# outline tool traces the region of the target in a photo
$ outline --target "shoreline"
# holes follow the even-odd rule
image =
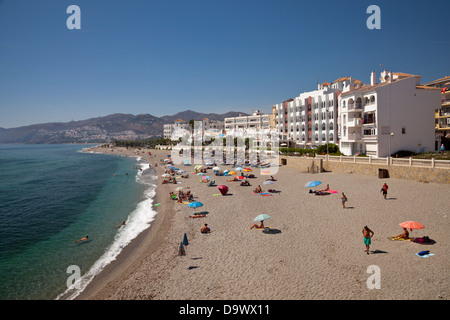
[[[315,174],[303,173],[291,168],[281,167],[275,177],[278,181],[272,186],[262,185],[268,176],[257,175],[257,179],[249,179],[252,187],[242,187],[236,182],[228,182],[229,177],[215,177],[216,185],[225,184],[230,188],[228,196],[213,197],[218,190],[198,181],[199,177],[191,173],[190,178],[183,180],[181,186],[190,187],[196,200],[205,204],[201,209],[208,211],[207,218],[191,219],[187,217],[193,210],[168,198],[167,194],[174,189],[174,185],[157,185],[155,203],[160,202],[155,221],[123,250],[121,254],[100,273],[76,299],[175,300],[348,300],[420,299],[427,300],[450,299],[450,291],[448,287],[450,254],[446,245],[450,240],[448,232],[450,214],[446,200],[450,186],[395,179],[379,179],[375,177],[332,172]],[[432,245],[426,246],[406,241],[388,241],[388,237],[402,232],[399,222],[413,220],[423,223],[427,228],[411,231],[412,236],[428,236],[437,242]],[[312,196],[304,186],[305,181],[320,180],[340,193],[323,196]],[[380,266],[382,283],[380,291],[367,289],[368,266]],[[271,227],[273,234],[266,234],[259,230],[249,230],[255,216],[262,213],[268,213],[273,217],[264,224]],[[361,230],[364,224],[376,232],[368,256],[365,252]],[[281,192],[265,197],[251,192],[258,184],[265,189],[272,187]],[[185,232],[190,242],[186,249],[186,256],[177,256],[177,248]],[[384,181],[389,184],[388,200],[383,200],[379,190]],[[414,255],[421,250],[430,250],[436,255],[429,258],[421,258]],[[203,235],[198,231],[205,222],[212,228],[211,234]],[[341,192],[345,192],[349,200],[344,210],[339,199]],[[151,150],[157,162],[168,150]],[[117,148],[112,154],[126,155]]]
[[[170,212],[167,205],[170,201],[165,200],[160,195],[162,186],[157,183],[153,204],[161,203],[161,206],[152,208],[157,212],[154,220],[150,224],[150,226],[143,231],[126,246],[122,250],[116,258],[112,261],[96,276],[92,280],[80,294],[73,299],[78,300],[108,299],[108,294],[104,292],[114,288],[114,281],[124,276],[124,274],[132,274],[140,265],[139,261],[140,257],[144,259],[149,257],[161,247],[165,235],[170,228]],[[158,177],[160,174],[158,167],[154,167],[149,160],[159,161],[161,154],[149,159],[145,154],[139,154],[135,152],[135,149],[115,148],[115,153],[108,148],[104,148],[100,146],[95,146],[83,150],[83,152],[90,152],[140,158],[144,161],[150,163],[155,170]]]

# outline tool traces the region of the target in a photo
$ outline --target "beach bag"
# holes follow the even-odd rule
[[[426,250],[427,251],[422,251],[417,254],[420,256],[426,255],[430,253],[430,251]]]

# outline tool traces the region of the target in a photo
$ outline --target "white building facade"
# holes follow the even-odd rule
[[[342,77],[331,83],[326,82],[318,85],[318,89],[313,91],[302,93],[294,99],[290,99],[274,106],[276,111],[275,118],[275,128],[280,136],[281,145],[286,145],[299,148],[314,148],[320,145],[331,143],[338,144],[337,125],[337,114],[338,98],[342,91],[364,85],[361,81],[347,77]]]
[[[434,150],[434,114],[435,106],[440,102],[440,93],[439,89],[428,88],[420,85],[420,76],[401,73],[395,73],[384,70],[381,74],[380,83],[376,82],[376,73],[372,71],[370,79],[371,83],[362,87],[345,91],[340,94],[338,102],[339,110],[338,126],[340,142],[340,151],[346,155],[352,155],[365,154],[370,156],[381,157],[389,156],[400,150],[407,150],[415,152],[425,152]]]
[[[224,119],[224,127],[227,135],[242,136],[250,135],[256,133],[270,130],[270,114],[262,114],[259,110],[255,110],[252,115],[247,116],[229,117]]]

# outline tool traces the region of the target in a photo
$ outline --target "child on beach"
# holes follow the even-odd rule
[[[342,203],[342,207],[345,208],[345,202],[349,200],[347,198],[344,193],[345,192],[342,192],[342,196],[340,198]]]

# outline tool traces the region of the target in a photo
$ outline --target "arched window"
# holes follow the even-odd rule
[[[326,141],[326,136],[324,132],[322,135],[322,141]]]
[[[329,130],[333,130],[333,122],[330,122],[329,125]]]
[[[329,141],[334,141],[334,137],[333,133],[330,133],[329,136]]]
[[[357,108],[361,108],[362,106],[362,100],[359,96],[359,98],[357,98],[356,102],[356,106]]]
[[[349,99],[348,103],[348,107],[351,108],[355,107],[354,106],[354,101],[351,97],[351,99]]]
[[[322,125],[322,130],[325,130],[326,126],[325,122],[323,122]]]
[[[346,106],[346,102],[344,99],[342,102],[342,107],[345,108]]]
[[[375,103],[375,97],[372,95],[370,98],[370,102],[373,103]]]
[[[315,137],[315,141],[318,141],[318,134],[316,132]]]
[[[315,130],[318,131],[318,124],[316,122],[315,126]]]

